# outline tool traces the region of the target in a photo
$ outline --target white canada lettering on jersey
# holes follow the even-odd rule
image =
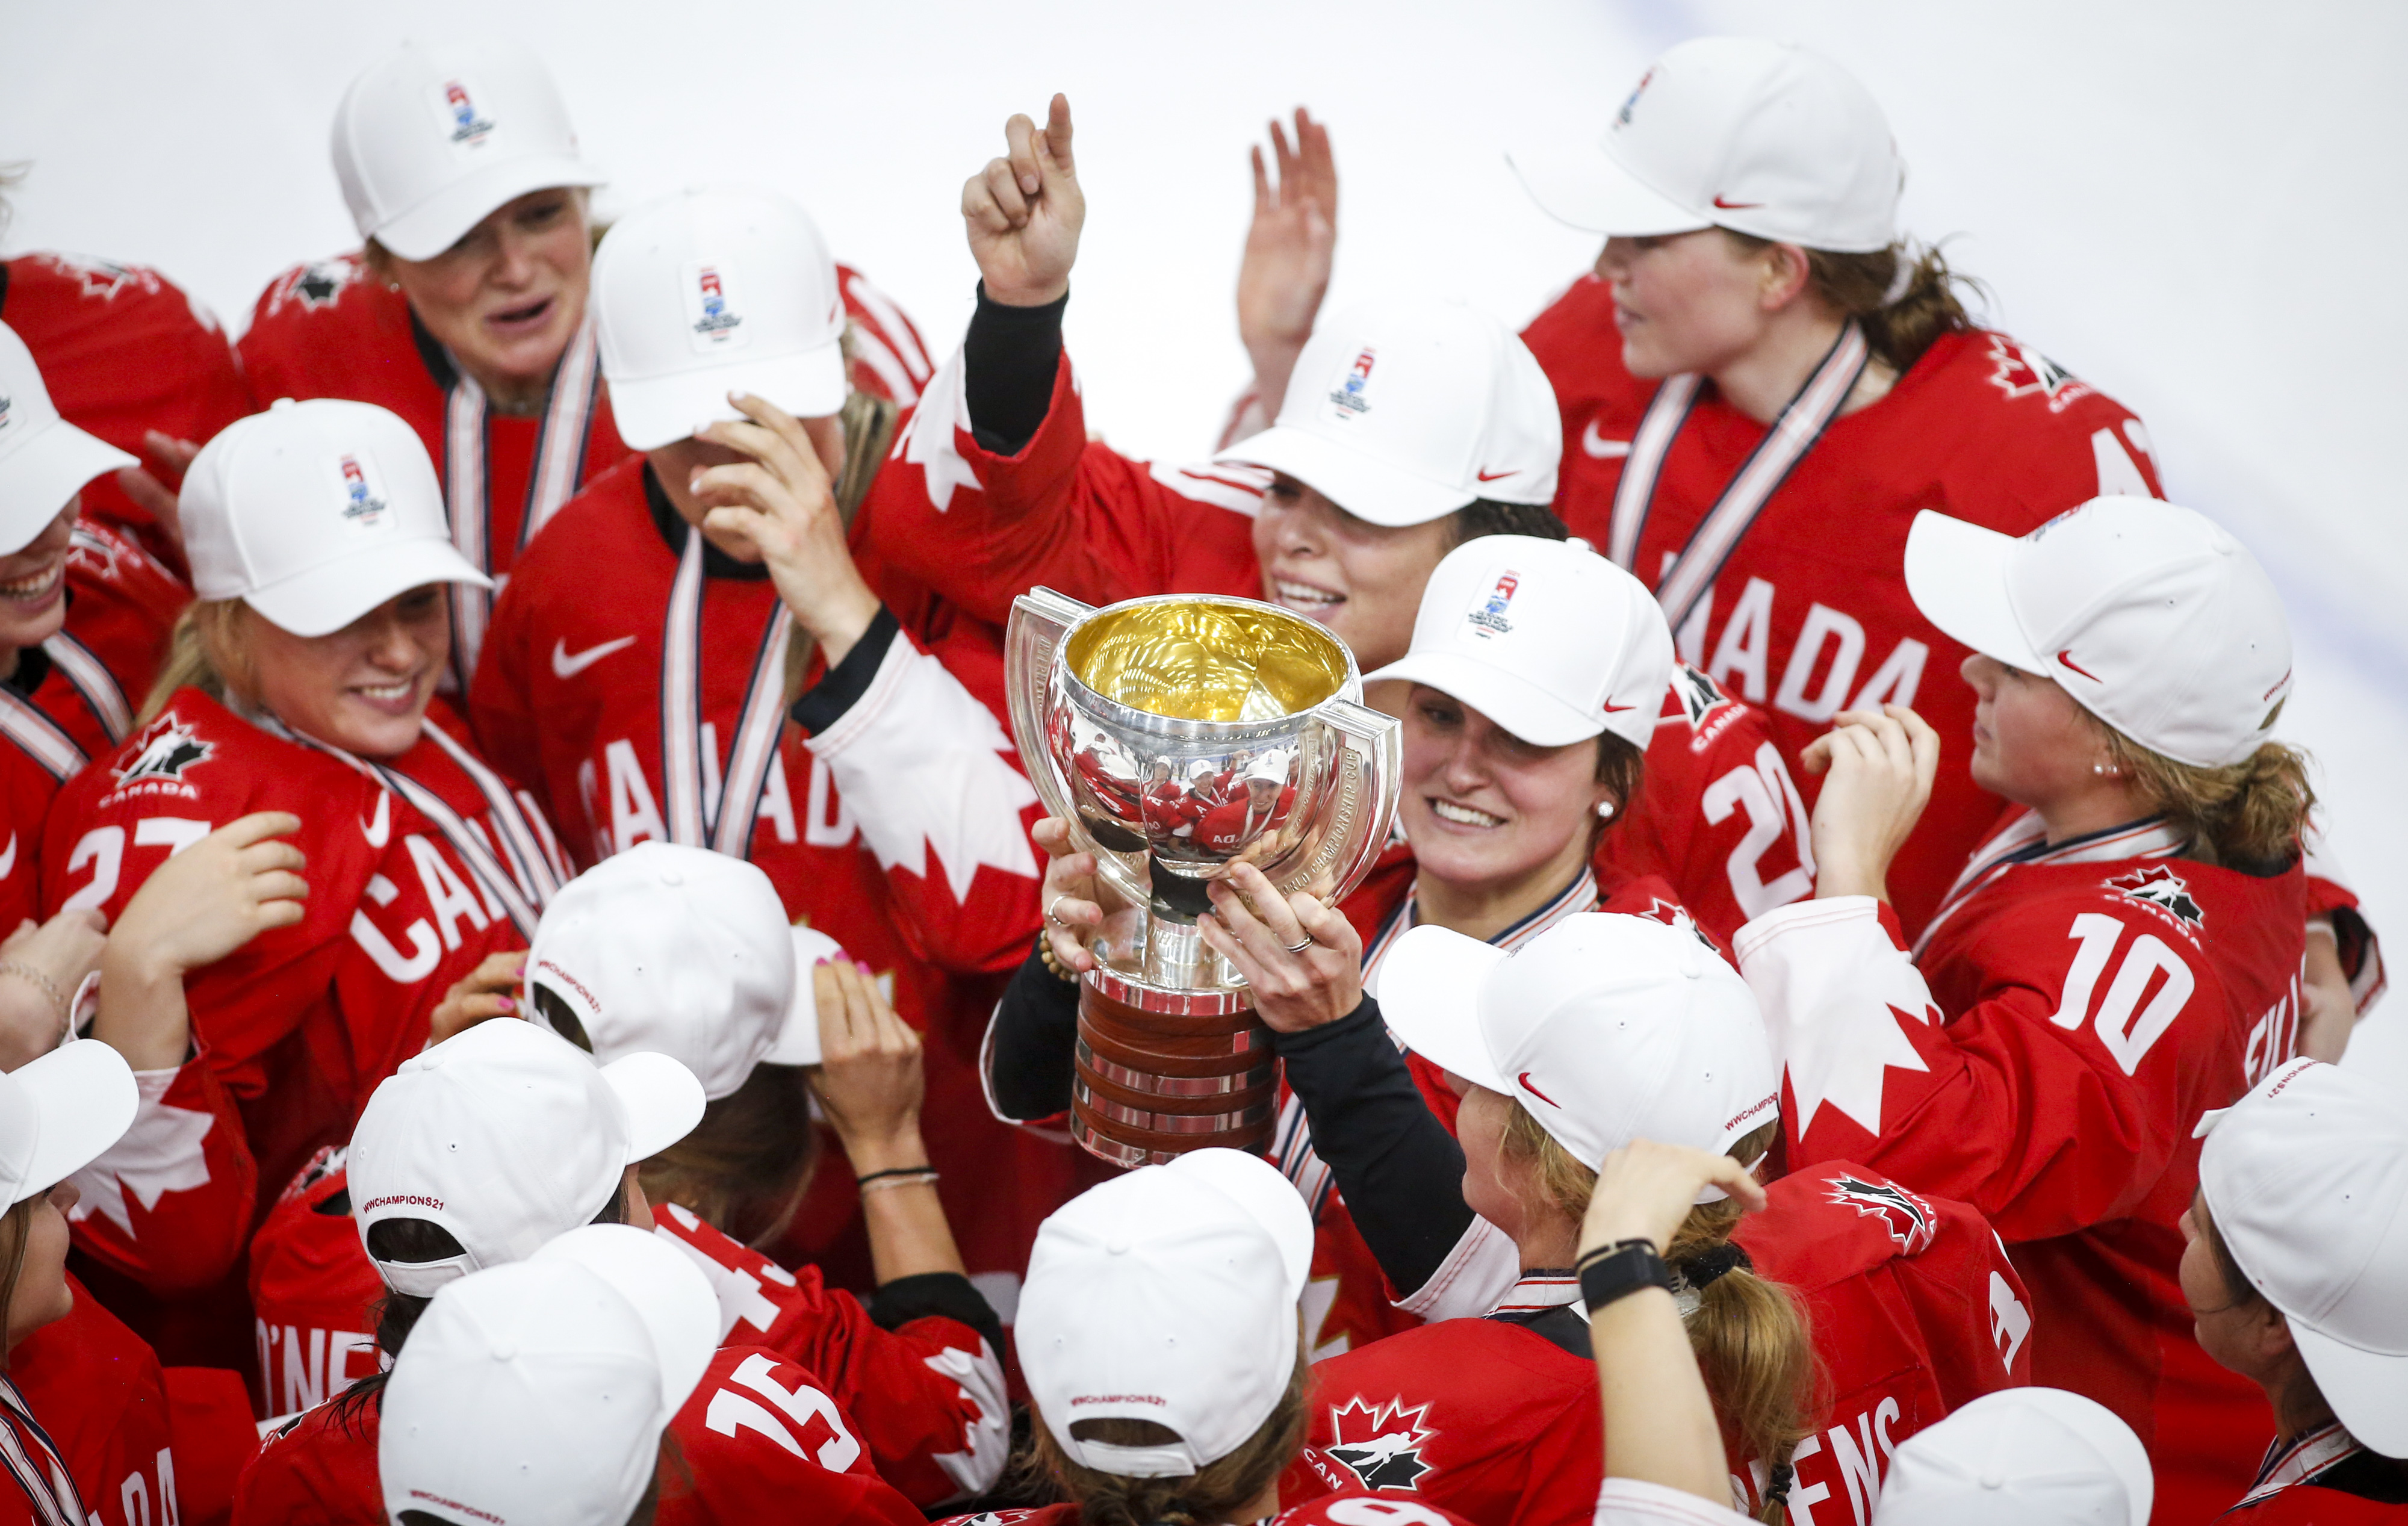
[[[2012,1372],[2016,1354],[2031,1328],[2033,1317],[2002,1274],[1993,1269],[1989,1277],[1989,1296],[1993,1339],[2000,1346],[2002,1366]]]
[[[1776,586],[1765,578],[1751,577],[1723,623],[1710,661],[1705,654],[1715,606],[1715,590],[1707,590],[1681,628],[1677,643],[1682,658],[1753,703],[1763,704],[1819,724],[1843,709],[1877,709],[1885,703],[1912,706],[1929,656],[1929,645],[1914,637],[1901,637],[1867,678],[1856,682],[1870,644],[1866,625],[1858,617],[1819,602],[1810,602],[1791,645],[1791,654],[1776,689],[1770,682],[1771,635],[1781,618]]]
[[[316,1329],[256,1319],[255,1330],[262,1382],[269,1409],[283,1415],[315,1407],[378,1370],[379,1361],[374,1337],[364,1332]],[[354,1364],[353,1357],[365,1357],[366,1361]]]
[[[853,841],[856,829],[838,791],[827,761],[814,755],[810,779],[804,835],[810,844],[820,847],[843,847]]]
[[[668,842],[669,834],[653,793],[630,740],[618,739],[605,745],[605,762],[609,777],[609,841],[611,853],[623,852],[644,840]]]
[[[403,934],[412,952],[405,957],[368,917],[365,906],[356,907],[350,927],[350,934],[387,977],[402,985],[417,984],[432,973],[442,958],[443,947],[440,938],[423,917],[410,921]],[[399,888],[385,875],[372,875],[366,888],[366,898],[380,907],[390,906],[399,895]]]
[[[2173,1022],[2196,988],[2196,977],[2182,957],[2153,934],[2142,933],[2131,945],[2096,1015],[2095,1029],[2099,1039],[2127,1076],[2133,1075],[2147,1052]],[[2090,998],[2126,927],[2118,919],[2101,913],[2085,912],[2075,917],[2067,936],[2079,942],[2063,984],[2060,1005],[2049,1020],[2062,1028],[2078,1031],[2088,1015]]]
[[[1812,1507],[1830,1498],[1830,1486],[1822,1482],[1806,1482],[1802,1476],[1806,1460],[1828,1452],[1849,1495],[1855,1526],[1868,1526],[1885,1470],[1899,1446],[1890,1430],[1903,1416],[1897,1398],[1885,1395],[1871,1408],[1799,1442],[1790,1457],[1802,1475],[1788,1498],[1789,1515],[1800,1526],[1815,1526]]]
[[[797,1457],[810,1457],[827,1471],[842,1473],[862,1455],[862,1445],[844,1425],[840,1411],[828,1396],[805,1383],[788,1391],[777,1382],[771,1360],[758,1353],[748,1356],[731,1376],[732,1381],[763,1396],[793,1423],[790,1431],[760,1405],[724,1386],[714,1393],[706,1411],[706,1424],[715,1433],[733,1437],[739,1427],[757,1430]],[[832,1433],[811,1454],[805,1451],[815,1420]]]
[[[419,834],[406,834],[404,843],[417,871],[446,950],[457,950],[463,944],[458,923],[466,919],[475,930],[483,931],[489,920],[472,891],[433,844]]]

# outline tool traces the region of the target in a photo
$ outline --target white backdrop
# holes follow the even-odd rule
[[[2408,814],[2390,769],[2408,753],[2408,517],[2396,466],[2408,330],[2408,183],[2397,158],[2408,136],[2408,7],[2197,0],[1950,7],[1894,0],[1698,0],[1694,3],[1224,0],[1208,7],[1068,0],[1038,7],[968,3],[746,6],[716,0],[422,0],[401,5],[121,0],[108,6],[11,6],[0,14],[0,160],[30,161],[7,248],[64,248],[159,265],[236,326],[275,271],[355,244],[325,156],[331,110],[347,79],[392,42],[492,27],[539,48],[564,86],[589,155],[613,172],[605,214],[693,182],[750,181],[785,190],[814,210],[837,251],[899,299],[940,350],[958,337],[974,277],[956,218],[958,184],[996,150],[1004,116],[1069,93],[1092,212],[1068,330],[1094,421],[1125,450],[1182,457],[1203,450],[1245,372],[1229,301],[1249,197],[1244,149],[1266,117],[1303,101],[1332,121],[1343,186],[1336,301],[1390,288],[1457,294],[1518,322],[1594,257],[1594,239],[1551,223],[1518,192],[1499,149],[1545,132],[1594,133],[1656,50],[1704,31],[1762,32],[1818,47],[1858,74],[1885,105],[1911,170],[1906,222],[1991,288],[1996,319],[2144,416],[2172,497],[2224,519],[2283,583],[2300,639],[2300,686],[2285,729],[2318,754],[2342,855],[2408,959]]]

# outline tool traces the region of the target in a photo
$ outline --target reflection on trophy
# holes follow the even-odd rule
[[[1319,625],[1275,606],[1229,596],[1175,595],[1133,599],[1099,610],[1040,588],[1016,600],[1007,640],[1007,682],[1013,732],[1030,779],[1051,815],[1063,819],[1132,911],[1109,920],[1081,990],[1072,1133],[1082,1148],[1120,1165],[1152,1164],[1205,1146],[1257,1148],[1271,1134],[1278,1070],[1243,979],[1201,940],[1194,920],[1211,908],[1204,887],[1239,862],[1254,863],[1283,894],[1306,889],[1332,900],[1354,887],[1386,842],[1399,785],[1399,722],[1362,706],[1360,675],[1347,647]]]

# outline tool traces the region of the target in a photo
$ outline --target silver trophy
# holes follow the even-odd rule
[[[1155,1163],[1204,1146],[1256,1148],[1268,1138],[1276,1109],[1277,1068],[1244,980],[1200,939],[1195,918],[1211,908],[1205,886],[1238,863],[1252,863],[1284,894],[1308,888],[1332,901],[1354,887],[1386,844],[1399,790],[1399,722],[1361,705],[1361,677],[1347,647],[1320,625],[1271,604],[1221,595],[1168,595],[1130,600],[1098,609],[1040,588],[1016,599],[1007,636],[1007,686],[1012,728],[1027,774],[1050,815],[1065,820],[1130,909],[1113,917],[1093,947],[1100,966],[1082,980],[1071,1133],[1089,1152],[1124,1166]]]

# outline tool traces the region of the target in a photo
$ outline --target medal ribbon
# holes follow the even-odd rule
[[[132,711],[125,695],[104,663],[83,644],[63,630],[46,639],[41,647],[94,714],[111,742],[122,742],[132,730]]]
[[[0,1376],[0,1460],[22,1486],[38,1526],[85,1526],[86,1515],[80,1496],[57,1449],[11,1381]]]
[[[724,764],[706,742],[700,695],[703,657],[700,616],[705,595],[704,537],[689,526],[668,606],[664,635],[665,664],[661,716],[666,824],[673,841],[745,858],[761,798],[786,720],[784,701],[786,654],[793,626],[792,614],[781,600],[766,626]]]
[[[1676,558],[1653,583],[1670,627],[1678,632],[1772,495],[1836,418],[1871,355],[1860,326],[1853,320],[1845,324],[1828,353],[1731,478]],[[1643,578],[1634,563],[1663,464],[1694,406],[1703,378],[1692,372],[1670,377],[1660,386],[1635,433],[1616,494],[1607,545],[1612,560]]]

